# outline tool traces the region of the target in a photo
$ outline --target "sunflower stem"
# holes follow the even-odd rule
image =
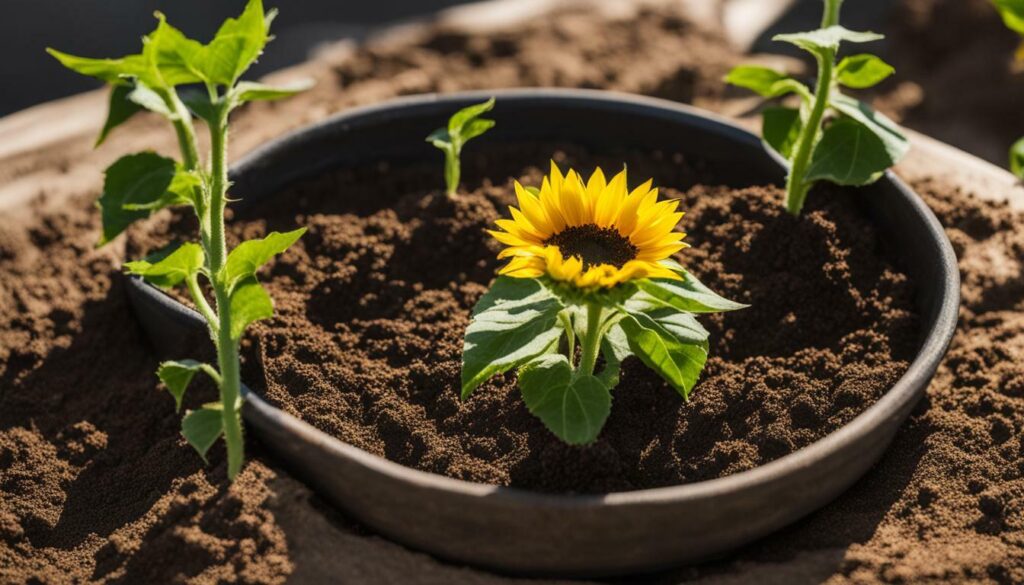
[[[587,305],[587,326],[585,335],[581,342],[581,350],[582,354],[579,366],[577,370],[577,375],[592,375],[595,367],[599,351],[602,334],[601,320],[602,314],[602,307],[596,303],[591,303]]]

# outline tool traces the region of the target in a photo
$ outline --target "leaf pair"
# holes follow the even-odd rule
[[[495,125],[494,120],[479,118],[485,113],[493,109],[496,100],[492,97],[488,101],[461,109],[450,118],[447,127],[438,128],[425,139],[445,153],[445,178],[448,195],[453,196],[457,191],[461,175],[460,164],[461,149],[470,139],[480,136]]]
[[[207,451],[223,433],[223,406],[219,401],[203,405],[199,410],[189,411],[182,421],[182,435],[206,462]],[[192,360],[164,361],[158,369],[158,377],[165,384],[175,400],[176,410],[180,412],[184,393],[196,373],[202,371],[206,373],[219,385],[221,377],[211,365]]]
[[[578,294],[561,296],[558,286],[538,279],[499,277],[477,304],[465,336],[462,377],[462,397],[467,399],[478,386],[492,376],[519,367],[519,387],[528,409],[562,440],[570,444],[585,444],[595,440],[609,415],[612,401],[611,392],[619,382],[620,363],[632,354],[665,379],[682,396],[687,399],[708,357],[708,333],[692,314],[727,311],[746,307],[718,296],[675,263],[666,260],[666,266],[679,272],[681,279],[643,279],[612,293],[608,291],[592,293],[581,299]],[[604,367],[597,373],[573,364],[577,337],[584,352],[589,341],[604,358]],[[559,351],[563,334],[568,338],[568,355]]]

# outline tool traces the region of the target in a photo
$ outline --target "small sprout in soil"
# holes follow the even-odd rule
[[[806,85],[774,69],[758,66],[741,66],[732,70],[725,79],[729,83],[752,90],[767,99],[795,94],[800,100],[800,108],[774,107],[764,110],[762,133],[763,140],[790,163],[786,189],[786,207],[791,214],[799,215],[808,192],[817,181],[826,181],[841,185],[859,186],[873,183],[909,151],[909,142],[896,124],[864,103],[839,92],[839,86],[855,89],[870,88],[894,73],[893,68],[878,57],[868,54],[847,56],[836,64],[836,57],[841,42],[863,43],[883,39],[881,34],[849,31],[838,24],[841,0],[826,0],[821,29],[809,32],[777,35],[773,39],[790,43],[814,55],[818,68],[817,84],[813,93]]]
[[[708,357],[708,334],[694,315],[745,308],[714,293],[670,257],[686,247],[683,233],[674,230],[682,216],[676,200],[660,200],[650,180],[629,192],[625,169],[608,182],[600,168],[586,181],[572,169],[564,176],[554,162],[540,189],[515,186],[519,207],[510,207],[512,219],[500,219],[491,235],[505,246],[498,258],[509,260],[488,292],[477,302],[464,341],[461,394],[464,399],[491,377],[518,367],[518,385],[527,407],[553,433],[568,444],[588,444],[597,438],[609,414],[622,360],[633,354],[662,377],[687,400]]]
[[[995,6],[1007,27],[1023,37],[1016,53],[1016,60],[1019,66],[1024,67],[1024,0],[992,0]],[[1024,179],[1024,138],[1020,138],[1011,148],[1009,155],[1009,165],[1011,172],[1019,178]]]
[[[255,278],[259,268],[284,251],[304,233],[304,228],[286,233],[272,233],[264,239],[244,242],[232,250],[226,248],[224,212],[228,201],[227,155],[228,117],[232,110],[246,102],[285,98],[309,87],[308,82],[289,86],[273,86],[239,80],[260,55],[271,38],[268,31],[275,12],[264,12],[261,0],[250,0],[240,17],[227,19],[207,45],[188,38],[157,12],[158,27],[143,39],[142,52],[116,59],[83,58],[48,49],[65,66],[76,72],[103,80],[112,86],[108,117],[96,143],[101,144],[111,131],[143,109],[162,115],[174,126],[183,160],[177,161],[148,151],[124,156],[107,168],[100,202],[102,229],[99,245],[106,244],[133,223],[167,206],[192,207],[199,221],[200,243],[186,243],[143,260],[125,263],[126,271],[164,289],[185,284],[208,327],[219,358],[216,366],[187,359],[162,363],[157,373],[180,409],[186,389],[197,372],[206,373],[219,388],[220,401],[187,413],[182,422],[182,434],[204,459],[209,448],[222,435],[228,451],[228,476],[233,479],[243,467],[244,455],[240,408],[239,342],[250,323],[273,316],[273,301]],[[210,151],[205,164],[200,158],[192,115],[204,119],[210,134]],[[215,301],[211,305],[201,289],[200,277],[208,281]],[[196,85],[206,91],[178,90],[183,85]]]
[[[469,140],[483,134],[496,124],[493,120],[479,118],[485,113],[493,109],[496,100],[492,97],[485,102],[467,107],[456,112],[449,120],[447,127],[438,128],[428,136],[425,140],[444,152],[445,158],[445,176],[447,195],[453,198],[456,194],[459,186],[461,173],[460,164],[461,149]]]

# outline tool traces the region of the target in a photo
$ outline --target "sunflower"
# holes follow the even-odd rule
[[[681,278],[675,273],[659,263],[688,245],[682,242],[686,234],[673,231],[684,213],[677,211],[678,200],[658,200],[658,192],[649,180],[632,191],[628,190],[625,169],[609,181],[598,167],[585,183],[580,174],[570,169],[564,177],[552,160],[550,176],[544,178],[541,189],[530,192],[515,181],[515,189],[520,207],[509,207],[513,219],[497,220],[498,230],[488,231],[492,236],[507,247],[499,253],[498,259],[512,258],[498,273],[512,277],[535,278],[545,274],[556,280],[573,284],[580,288],[609,288],[631,280],[656,277]]]

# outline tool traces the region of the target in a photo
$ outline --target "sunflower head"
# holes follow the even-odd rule
[[[656,277],[679,278],[677,273],[661,265],[662,261],[688,245],[682,242],[686,234],[673,231],[684,213],[677,211],[678,200],[658,200],[658,190],[651,188],[651,179],[629,192],[625,169],[608,181],[598,167],[587,181],[571,169],[564,176],[552,161],[550,175],[544,178],[541,189],[530,191],[515,183],[519,207],[509,207],[513,219],[497,220],[498,229],[488,232],[506,247],[497,257],[512,259],[499,273],[513,277],[534,278],[544,275],[583,289],[610,288],[630,280]]]

